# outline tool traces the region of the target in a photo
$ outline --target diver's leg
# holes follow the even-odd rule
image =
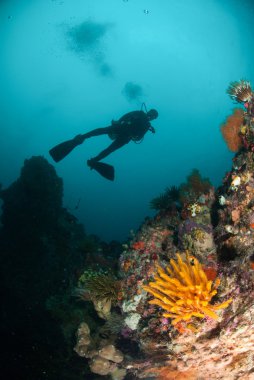
[[[109,127],[99,128],[98,128],[84,134],[80,134],[78,135],[74,138],[78,145],[83,143],[85,139],[96,136],[112,133],[115,133],[118,129],[118,127],[116,126],[107,126]]]
[[[130,138],[117,138],[117,139],[113,141],[111,145],[100,153],[100,154],[93,158],[87,161],[88,166],[92,167],[93,162],[97,162],[104,158],[116,150],[127,144],[132,139]]]

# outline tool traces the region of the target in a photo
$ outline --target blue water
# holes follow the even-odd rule
[[[215,187],[219,185],[226,171],[230,169],[232,156],[222,138],[219,127],[233,108],[232,102],[225,92],[229,83],[244,78],[254,83],[253,63],[254,59],[254,31],[253,26],[254,6],[251,1],[236,0],[17,0],[8,0],[0,2],[0,108],[1,112],[0,135],[0,183],[7,188],[18,176],[25,159],[41,154],[51,162],[65,182],[64,204],[85,226],[86,232],[98,235],[105,240],[127,239],[132,229],[136,229],[147,215],[154,215],[148,204],[169,186],[182,184],[193,168],[198,168],[202,176],[209,177]],[[86,167],[86,160],[96,155],[112,142],[107,136],[92,138],[76,149],[60,163],[55,164],[47,152],[50,148],[60,142],[95,128],[107,126],[115,119],[130,111],[140,109],[142,101],[150,108],[157,108],[160,117],[152,123],[157,132],[154,136],[148,132],[140,146],[132,142],[103,160],[116,168],[116,178],[114,182],[108,181]]]

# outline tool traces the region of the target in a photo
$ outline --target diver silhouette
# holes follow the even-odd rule
[[[66,156],[77,146],[83,143],[87,139],[91,137],[107,134],[113,141],[108,147],[96,156],[87,161],[88,166],[92,169],[94,169],[104,177],[110,180],[114,180],[114,167],[108,164],[100,162],[99,161],[118,149],[132,141],[138,143],[142,141],[145,134],[149,131],[155,134],[155,130],[150,123],[150,121],[155,119],[158,117],[158,113],[154,108],[145,113],[142,109],[139,111],[133,111],[126,114],[116,121],[113,120],[110,126],[102,128],[98,128],[84,134],[79,134],[72,139],[59,144],[51,149],[49,152],[54,161],[58,162]]]

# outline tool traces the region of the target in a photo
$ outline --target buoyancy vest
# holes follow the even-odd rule
[[[145,112],[143,111],[132,111],[122,116],[118,121],[114,121],[113,124],[119,128],[119,133],[118,130],[113,133],[109,133],[109,137],[114,140],[119,136],[124,135],[129,136],[133,141],[138,142],[142,140],[146,132],[150,129],[151,125],[149,121]]]

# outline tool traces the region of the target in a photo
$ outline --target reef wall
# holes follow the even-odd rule
[[[159,213],[152,219],[147,219],[129,242],[123,246],[117,279],[110,279],[109,293],[99,290],[100,273],[93,273],[93,287],[86,276],[80,287],[89,292],[88,298],[95,304],[99,301],[104,313],[98,314],[105,322],[92,334],[88,324],[81,325],[77,334],[76,352],[88,361],[91,371],[111,379],[178,379],[206,380],[211,379],[254,379],[254,181],[254,96],[248,81],[239,81],[231,84],[228,90],[229,95],[243,106],[239,112],[235,112],[222,126],[222,134],[229,148],[235,151],[232,170],[225,175],[222,186],[215,190],[209,181],[201,177],[198,170],[194,170],[182,185],[166,189],[165,193],[150,202]],[[117,361],[112,357],[117,353]],[[105,351],[113,355],[104,355]]]

